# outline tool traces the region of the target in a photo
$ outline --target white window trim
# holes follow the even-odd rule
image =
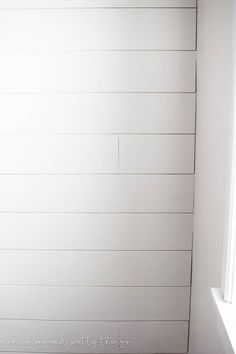
[[[230,183],[228,207],[228,218],[227,222],[223,270],[222,283],[221,289],[211,289],[214,302],[216,306],[218,332],[220,336],[223,347],[226,354],[231,354],[236,353],[236,96],[235,99],[233,131],[232,147],[231,164]]]
[[[236,277],[236,113],[236,103],[235,101],[234,117],[233,136],[232,151],[231,166],[230,187],[229,200],[228,219],[227,230],[226,235],[227,235],[225,255],[224,264],[223,284],[222,289],[223,293],[224,301],[230,304],[234,302],[235,297]]]
[[[234,303],[236,306],[236,23],[234,23],[233,28],[233,58],[234,62],[232,75],[234,79],[233,81],[231,97],[232,102],[231,111],[231,117],[233,118],[231,142],[230,170],[229,192],[228,197],[226,214],[228,219],[227,220],[224,249],[223,262],[221,289],[223,294],[223,298],[226,303],[230,304]],[[236,7],[234,3],[234,17],[236,20]]]
[[[233,118],[232,143],[230,167],[230,180],[227,208],[227,215],[226,236],[224,248],[222,279],[221,289],[211,289],[214,302],[216,306],[218,331],[226,354],[236,353],[236,27],[234,29],[234,68],[233,108],[232,112]]]
[[[211,291],[214,303],[216,308],[217,317],[217,327],[219,335],[223,348],[225,354],[236,354],[236,312],[231,310],[234,305],[225,302],[222,294],[220,289],[214,287]]]

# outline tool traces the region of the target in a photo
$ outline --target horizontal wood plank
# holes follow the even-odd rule
[[[5,249],[49,249],[106,250],[191,250],[192,244],[192,215],[184,214],[85,214],[69,214],[59,213],[55,214],[51,213],[47,214],[28,214],[0,213],[0,248]]]
[[[0,50],[106,50],[195,50],[196,9],[151,9],[122,9],[115,11],[112,9],[98,9],[48,10],[14,11],[12,10],[0,12]]]
[[[137,173],[194,173],[194,136],[190,135],[186,136],[182,135],[165,135],[159,136],[151,135],[134,135],[130,136],[126,135],[119,138],[119,151],[120,171],[128,173],[136,172]]]
[[[27,353],[34,351],[46,353],[56,353],[65,352],[65,347],[67,353],[123,353],[175,353],[186,352],[187,348],[187,341],[188,323],[184,321],[177,321],[173,322],[169,321],[135,322],[90,322],[48,321],[0,320],[1,335],[0,338],[0,351],[14,351],[14,353],[27,349]],[[115,341],[112,344],[111,340]]]
[[[118,138],[115,136],[93,136],[59,135],[55,136],[45,135],[2,135],[0,141],[0,173],[91,173],[113,173],[118,172]]]
[[[117,172],[126,173],[193,173],[194,167],[194,136],[169,135],[157,136],[126,135],[119,138],[119,170],[118,167],[118,137],[114,136],[82,136],[70,135],[44,136],[39,135],[35,136],[13,135],[3,135],[0,140],[0,173],[108,173],[113,173]]]
[[[37,95],[33,94],[20,95],[14,94],[9,95],[5,94],[0,95],[0,115],[3,119],[0,120],[0,132],[3,133],[68,134],[125,133],[195,133],[195,94],[102,94],[81,94],[41,94]]]
[[[106,288],[50,287],[45,287],[1,286],[0,319],[29,319],[52,320],[72,320],[121,321],[164,320],[188,320],[190,289],[185,287],[177,288],[166,287],[162,288],[148,287],[144,288],[140,287],[119,288],[115,287]]]
[[[0,175],[0,212],[193,212],[193,186],[194,180],[193,176],[179,175],[27,175]]]
[[[71,51],[67,52],[42,52],[38,53],[34,52],[16,52],[18,53],[7,52],[1,53],[0,60],[0,93],[49,92],[195,92],[195,53],[191,52],[155,52],[146,51],[108,52],[104,51],[100,52],[78,52]]]
[[[46,8],[72,8],[109,7],[147,7],[181,7],[196,7],[196,0],[66,0],[68,1],[60,0],[19,0],[1,0],[0,9],[9,9]]]
[[[189,286],[190,280],[191,251],[101,251],[14,251],[0,251],[0,284],[29,285],[50,285],[73,286]]]

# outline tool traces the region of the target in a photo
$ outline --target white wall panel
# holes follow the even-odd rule
[[[1,286],[0,318],[13,319],[68,320],[100,320],[108,321],[112,320],[116,321],[157,320],[188,320],[190,289],[185,287],[107,287],[88,288],[72,287],[47,287]]]
[[[190,282],[190,269],[191,255],[190,251],[114,251],[26,251],[0,251],[0,284],[52,285],[73,286],[188,286]]]
[[[2,135],[0,139],[0,173],[90,173],[94,172],[97,173],[118,172],[118,138],[115,136],[100,136],[52,135]]]
[[[184,214],[102,214],[54,213],[25,214],[17,213],[0,213],[0,248],[5,249],[59,249],[102,250],[190,250],[192,241],[192,215]]]
[[[0,50],[7,50],[98,50],[171,50],[191,50],[195,49],[195,32],[196,10],[192,9],[155,9],[122,9],[115,11],[112,9],[101,9],[45,10],[20,11],[16,10],[4,11],[0,12]]]
[[[119,8],[120,7],[166,7],[196,7],[196,0],[66,0],[68,1],[60,0],[19,0],[1,0],[0,9],[12,9],[16,8],[20,9],[35,8],[69,8],[106,7],[110,8],[111,7]]]
[[[124,353],[175,353],[186,352],[187,344],[187,336],[188,326],[186,321],[177,321],[173,322],[167,321],[129,322],[103,322],[57,321],[7,320],[0,320],[1,335],[0,336],[0,350],[5,352],[10,350],[15,352],[20,351],[38,350],[36,352],[52,352],[56,353],[65,352],[65,348],[68,353],[82,353],[86,352],[97,353]],[[109,344],[108,337],[119,343]],[[22,342],[18,343],[16,339],[22,338]],[[15,343],[12,342],[14,337]]]
[[[0,4],[0,233],[0,352],[108,353],[186,353],[188,345],[192,233],[195,114],[195,64],[196,0],[189,0],[2,0]],[[106,334],[118,340],[126,339],[131,342],[125,348],[98,343],[96,347],[64,344],[67,338],[71,339],[87,335],[98,338]],[[53,340],[54,336],[59,342],[39,345],[39,340]],[[29,340],[28,346],[24,346],[24,339]]]
[[[86,94],[57,94],[37,95],[33,94],[21,95],[14,94],[8,95],[4,94],[0,95],[0,133],[6,133],[76,133],[80,134],[99,133],[194,133],[195,129],[195,94],[154,94]]]
[[[70,51],[68,52],[42,52],[38,53],[34,52],[1,53],[0,60],[0,93],[27,92],[75,92],[79,91],[94,92],[166,92],[195,92],[195,54],[192,52],[172,52],[128,51],[124,52],[120,51],[116,52],[103,51],[97,52],[78,52]]]
[[[194,169],[194,136],[192,135],[134,135],[130,136],[126,135],[119,138],[119,142],[120,154],[119,153],[120,169],[121,172],[158,173],[193,173]]]
[[[0,175],[0,212],[193,212],[193,184],[194,180],[192,176],[173,175],[85,175],[40,175]]]

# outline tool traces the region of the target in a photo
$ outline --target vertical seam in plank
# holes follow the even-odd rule
[[[120,172],[120,137],[118,134],[117,145],[117,151],[118,165],[118,172]]]

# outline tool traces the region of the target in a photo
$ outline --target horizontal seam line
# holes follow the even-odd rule
[[[136,253],[157,252],[181,252],[190,253],[192,249],[64,249],[44,248],[46,249],[40,248],[36,249],[32,248],[0,248],[0,251],[14,251],[18,252],[27,251],[32,252],[30,251],[41,252],[102,252],[106,253],[119,252],[132,252]]]
[[[42,53],[62,53],[91,52],[196,52],[196,50],[194,49],[126,49],[122,48],[120,49],[50,49],[34,49],[21,49],[23,50],[17,49],[9,49],[1,50],[0,48],[0,54],[8,54],[13,53],[11,54],[18,53],[33,53],[37,54]]]
[[[31,92],[27,91],[24,92],[22,91],[16,92],[18,91],[14,92],[0,92],[0,95],[48,95],[55,94],[53,95],[61,94],[65,95],[82,94],[122,94],[126,95],[131,94],[178,94],[196,94],[196,91],[64,91],[66,92],[60,91],[39,91],[41,92],[34,91]]]
[[[48,132],[42,133],[36,133],[12,132],[8,132],[4,133],[0,132],[0,136],[111,136],[123,135],[128,136],[157,136],[161,135],[168,136],[190,136],[194,137],[195,133],[194,132],[184,133],[173,133],[169,132],[165,133],[158,133],[152,132],[148,133],[148,132],[144,133],[140,132],[141,133],[130,132],[132,133],[122,133],[118,132],[106,133],[59,133]]]
[[[9,284],[5,283],[7,284],[0,284],[0,288],[3,287],[14,287],[35,288],[39,287],[58,288],[69,288],[67,289],[74,288],[96,289],[98,288],[107,289],[114,288],[123,289],[130,288],[134,289],[147,288],[160,288],[164,289],[168,288],[183,288],[190,289],[192,285],[139,285],[92,285],[76,285],[50,284]]]
[[[55,211],[7,211],[0,211],[0,214],[105,214],[103,215],[110,214],[118,214],[116,215],[122,214],[126,215],[133,214],[144,214],[142,215],[151,214],[161,214],[170,215],[174,214],[176,215],[180,214],[180,215],[184,214],[188,215],[192,215],[195,213],[192,211],[185,211],[181,212],[175,211],[171,212],[162,211],[164,212],[152,211],[137,211],[139,212],[133,211],[128,212],[124,211],[111,211],[109,212],[103,211]]]
[[[115,176],[113,175],[120,176],[133,176],[137,175],[142,176],[194,176],[194,172],[186,173],[181,172],[177,173],[158,173],[152,172],[154,173],[142,172],[138,173],[126,172],[119,172],[95,173],[97,172],[91,173],[67,173],[63,172],[59,173],[55,173],[51,172],[47,173],[30,173],[24,172],[8,173],[10,172],[2,173],[0,171],[0,176],[105,176]]]
[[[117,320],[80,320],[76,319],[74,320],[62,319],[64,320],[58,319],[47,319],[27,318],[16,318],[0,317],[0,320],[19,321],[39,321],[58,322],[99,322],[97,323],[104,322],[122,322],[120,323],[125,322],[189,322],[189,320],[187,319],[183,320],[179,319],[159,319],[151,320],[153,319],[147,320],[142,319],[138,320],[121,320],[123,319]],[[39,353],[38,350],[37,353]],[[65,353],[68,354],[68,353],[69,352]]]
[[[173,9],[177,10],[188,9],[193,9],[193,10],[197,8],[196,6],[169,6],[164,7],[160,6],[109,6],[111,7],[105,6],[100,6],[102,7],[96,6],[90,7],[86,6],[88,7],[36,7],[32,8],[28,7],[23,8],[17,7],[13,8],[0,8],[0,12],[3,11],[12,11],[16,10],[20,11],[25,10],[29,10],[33,11],[40,10],[64,10],[89,9],[87,10],[94,9],[111,9],[109,10],[116,9],[162,9],[166,9],[170,10]]]

